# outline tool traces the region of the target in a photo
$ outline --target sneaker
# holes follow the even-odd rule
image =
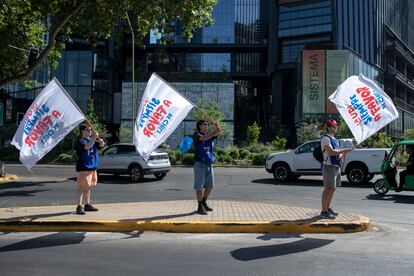
[[[85,204],[84,209],[84,211],[98,211],[98,209],[89,204]]]
[[[333,210],[334,209],[328,208],[328,210],[327,211],[331,214],[335,216],[338,216],[338,213]]]
[[[331,219],[335,219],[335,216],[329,212],[327,211],[321,211],[320,216],[324,218]]]
[[[84,208],[80,205],[78,205],[76,209],[76,214],[81,215],[85,215]]]
[[[197,211],[198,214],[203,215],[207,215],[207,212],[203,205],[204,204],[199,204]]]
[[[202,204],[205,210],[208,211],[213,211],[213,209],[207,205],[206,201],[202,201]]]

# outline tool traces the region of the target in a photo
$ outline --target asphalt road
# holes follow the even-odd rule
[[[3,233],[0,237],[0,265],[3,275],[24,275],[28,274],[57,275],[78,275],[82,273],[90,275],[328,275],[412,275],[414,268],[414,233],[413,215],[414,193],[406,191],[399,193],[390,192],[386,197],[378,197],[372,189],[372,183],[362,187],[355,187],[344,182],[334,195],[333,206],[340,211],[346,211],[367,216],[374,222],[375,230],[368,232],[349,234],[305,234],[301,235],[279,234],[179,234],[147,232],[143,233]],[[215,168],[217,186],[212,195],[212,199],[253,201],[311,208],[319,208],[322,185],[320,177],[305,177],[293,182],[276,184],[270,175],[261,168]],[[7,184],[0,184],[0,207],[73,204],[75,192],[74,167],[34,167],[34,177],[19,165],[8,166],[8,172],[20,175],[20,181]],[[131,183],[127,177],[102,176],[93,192],[94,203],[141,201],[157,201],[194,198],[192,187],[192,168],[175,168],[161,182],[150,176],[142,183]]]

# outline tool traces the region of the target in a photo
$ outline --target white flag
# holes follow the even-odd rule
[[[85,120],[85,116],[60,84],[55,77],[42,91],[36,98],[28,109],[15,134],[11,143],[20,150],[20,160],[29,170],[74,128],[80,123]]]
[[[137,150],[142,157],[147,160],[149,156],[160,144],[164,142],[191,110],[195,106],[175,89],[156,74],[153,73],[147,84],[139,109],[134,129],[134,142]]]
[[[389,96],[374,82],[362,75],[356,76],[352,76],[343,82],[329,98],[335,105],[359,144],[398,117],[398,112]]]

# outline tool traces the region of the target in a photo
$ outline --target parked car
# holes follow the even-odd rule
[[[267,158],[265,167],[266,171],[273,174],[274,178],[278,181],[282,181],[290,179],[295,179],[303,175],[321,175],[321,165],[313,156],[313,151],[320,142],[320,140],[314,140],[305,143],[293,150],[281,153],[270,154]],[[348,154],[346,154],[342,168],[342,175],[346,174],[349,182],[353,184],[362,184],[367,182],[373,178],[375,174],[381,173],[381,166],[386,154],[391,149],[379,148],[363,148],[359,146]],[[353,139],[339,139],[340,147],[352,147]]]
[[[104,149],[100,157],[100,164],[98,169],[98,173],[106,173],[113,174],[116,176],[123,174],[129,175],[132,181],[137,182],[142,180],[145,175],[153,174],[159,180],[163,179],[169,171],[171,167],[170,161],[167,153],[158,149],[152,153],[147,161],[142,158],[136,150],[135,145],[130,143],[122,143],[118,144],[114,144]]]

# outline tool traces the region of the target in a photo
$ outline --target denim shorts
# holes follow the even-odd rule
[[[336,166],[326,165],[322,165],[322,169],[323,181],[324,187],[336,188],[337,187],[341,186],[341,168]]]
[[[214,188],[214,177],[213,168],[212,164],[208,165],[204,163],[200,162],[195,162],[194,165],[194,189],[198,191],[200,191],[205,188]]]

